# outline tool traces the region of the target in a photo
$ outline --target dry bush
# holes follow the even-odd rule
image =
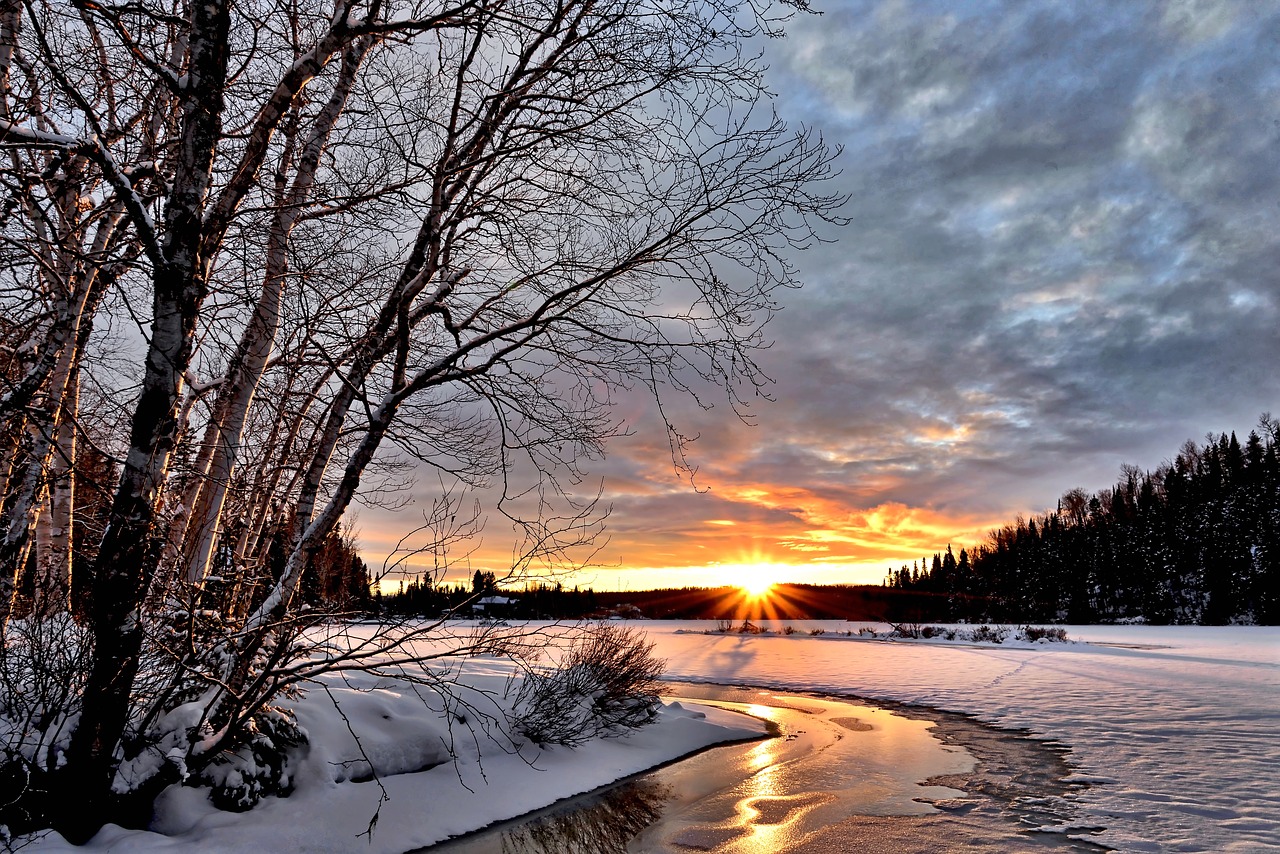
[[[988,642],[999,644],[1003,642],[1009,635],[1010,631],[1008,627],[1004,626],[993,626],[981,625],[970,632],[970,639],[975,642]]]
[[[653,656],[653,645],[640,630],[603,622],[592,627],[572,642],[559,667],[552,671],[530,671],[520,685],[513,708],[512,727],[515,733],[539,745],[552,744],[576,746],[596,737],[616,736],[654,721],[657,708],[657,683],[666,662]]]
[[[1064,642],[1068,639],[1066,630],[1060,627],[1035,627],[1027,625],[1021,628],[1019,635],[1027,641],[1034,642],[1045,640],[1051,642]]]
[[[9,620],[0,649],[0,833],[7,834],[47,826],[51,812],[64,807],[46,794],[52,775],[62,764],[80,706],[79,696],[84,684],[84,667],[91,650],[87,632],[73,621],[69,612],[49,615],[32,614],[26,618]]]

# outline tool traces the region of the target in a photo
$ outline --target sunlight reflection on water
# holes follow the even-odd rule
[[[680,697],[738,710],[772,722],[779,736],[755,743],[717,748],[604,791],[568,801],[505,826],[431,849],[446,854],[653,854],[680,851],[710,851],[737,854],[879,850],[947,851],[947,832],[965,841],[965,849],[984,852],[1073,847],[1065,837],[1049,834],[1027,835],[1003,809],[931,779],[944,775],[962,775],[974,769],[975,759],[961,747],[943,744],[932,732],[933,722],[834,698],[767,694],[749,689],[718,690],[718,686],[682,686]],[[943,815],[932,802],[947,805]]]

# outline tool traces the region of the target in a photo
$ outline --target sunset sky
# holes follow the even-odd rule
[[[613,506],[598,567],[569,580],[599,589],[721,584],[761,572],[779,581],[879,583],[887,569],[943,548],[980,543],[991,527],[1050,507],[1069,487],[1101,488],[1114,482],[1122,462],[1154,469],[1185,440],[1220,431],[1250,431],[1262,411],[1280,412],[1280,4],[1273,2],[870,2],[815,0],[822,15],[794,19],[787,38],[764,45],[780,115],[815,127],[845,150],[839,161],[849,227],[829,234],[838,241],[796,256],[806,287],[783,296],[784,309],[769,326],[775,344],[760,360],[776,384],[747,427],[722,406],[704,414],[692,405],[667,410],[682,433],[699,436],[691,451],[700,493],[676,477],[657,413],[639,396],[621,401],[633,435],[613,442],[582,488]],[[366,555],[375,566],[413,519],[412,508],[397,516],[363,510],[358,526]],[[510,563],[510,530],[491,514],[483,539],[458,573]]]

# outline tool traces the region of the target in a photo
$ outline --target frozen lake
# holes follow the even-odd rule
[[[1004,729],[1022,729],[1064,746],[1075,769],[1072,779],[1090,785],[1079,797],[1084,824],[1105,829],[1092,838],[1119,850],[1162,852],[1280,851],[1280,661],[1280,629],[1275,627],[1125,626],[1066,626],[1068,637],[1078,643],[1013,646],[907,641],[866,641],[837,634],[863,625],[836,621],[775,624],[770,635],[708,635],[706,622],[654,622],[646,624],[672,678],[769,687],[777,691],[808,691],[922,705],[970,715]],[[789,624],[796,634],[779,634]]]

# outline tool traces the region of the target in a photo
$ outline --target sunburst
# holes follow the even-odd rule
[[[726,580],[741,589],[745,595],[751,598],[763,598],[767,596],[777,582],[777,568],[769,564],[761,563],[757,564],[738,564],[725,568]]]

